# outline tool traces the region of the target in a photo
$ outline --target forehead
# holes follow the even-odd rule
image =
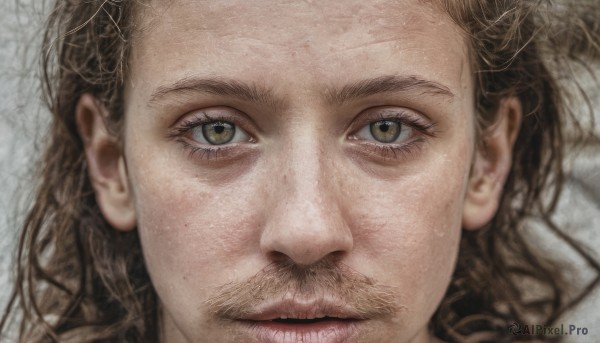
[[[241,38],[246,32],[246,37],[259,37],[272,42],[286,43],[285,46],[300,46],[308,39],[318,36],[336,34],[344,41],[344,33],[356,34],[355,29],[360,29],[363,40],[369,40],[375,34],[381,39],[394,38],[399,34],[404,34],[429,25],[436,25],[446,20],[441,12],[429,2],[412,0],[330,1],[312,1],[308,0],[281,1],[259,0],[198,1],[190,0],[151,1],[147,6],[140,7],[139,15],[142,23],[140,32],[152,35],[160,34],[166,26],[176,29],[232,38]],[[307,23],[314,24],[306,27]]]
[[[465,40],[459,29],[445,13],[428,1],[403,0],[341,1],[279,1],[251,0],[213,1],[174,0],[152,2],[138,11],[138,29],[133,41],[131,75],[139,81],[156,84],[199,74],[211,77],[223,77],[273,83],[283,87],[287,85],[302,85],[307,90],[319,83],[341,83],[390,74],[414,74],[438,81],[457,92],[464,88],[467,57]]]

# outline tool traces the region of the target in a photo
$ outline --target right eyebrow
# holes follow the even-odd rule
[[[149,101],[151,105],[156,103],[168,96],[189,93],[205,93],[229,97],[238,98],[245,101],[265,104],[272,107],[278,107],[284,100],[277,99],[272,89],[259,86],[255,84],[249,84],[232,79],[220,78],[206,78],[191,76],[182,79],[168,85],[158,87],[151,95]]]
[[[339,89],[329,89],[326,93],[327,100],[331,103],[342,104],[357,99],[383,93],[399,93],[412,91],[416,91],[424,94],[428,94],[445,97],[449,100],[454,100],[455,96],[448,87],[438,82],[426,79],[416,75],[401,76],[397,75],[387,75],[363,80],[349,84]]]

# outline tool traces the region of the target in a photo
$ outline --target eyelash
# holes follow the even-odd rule
[[[229,144],[221,146],[199,146],[189,143],[185,136],[187,134],[194,129],[205,124],[216,121],[220,121],[233,122],[234,120],[227,116],[220,115],[212,116],[202,112],[202,117],[196,116],[190,119],[186,119],[180,124],[169,132],[168,138],[173,139],[183,145],[184,149],[188,151],[188,157],[191,159],[197,158],[201,160],[213,160],[224,157],[225,153],[233,148],[233,144]],[[251,143],[255,140],[251,139]]]
[[[369,141],[363,141],[359,143],[370,150],[369,155],[375,156],[379,158],[383,157],[384,160],[399,160],[404,159],[417,152],[423,147],[423,144],[427,142],[426,138],[421,136],[406,143],[397,144],[393,143],[376,143]],[[360,128],[375,122],[384,120],[396,122],[403,126],[408,126],[417,131],[422,135],[434,138],[438,133],[436,129],[437,122],[425,122],[423,118],[416,119],[414,115],[409,114],[404,111],[399,111],[387,116],[380,113],[376,116],[367,117],[360,125]],[[357,131],[353,131],[356,132],[349,136],[350,140],[359,141],[354,135]]]
[[[226,153],[235,147],[235,143],[221,146],[200,146],[192,144],[185,137],[191,130],[208,123],[218,121],[234,122],[235,120],[227,116],[220,115],[212,116],[202,112],[202,117],[196,116],[190,119],[185,120],[180,124],[169,132],[168,137],[182,144],[189,154],[188,158],[197,158],[203,160],[212,160],[224,157]],[[400,144],[388,143],[377,143],[364,141],[360,143],[365,147],[371,150],[369,155],[377,156],[386,160],[394,160],[403,159],[417,152],[427,140],[425,137],[419,137],[407,143]],[[415,120],[415,115],[408,114],[403,111],[387,116],[379,112],[378,115],[365,118],[361,123],[360,128],[375,122],[385,120],[394,121],[403,126],[408,126],[418,131],[420,134],[431,137],[435,137],[437,133],[436,129],[437,123],[433,122],[426,122],[420,118]],[[360,140],[353,136],[357,131],[348,138],[352,140],[357,141]],[[250,142],[256,142],[251,138]]]

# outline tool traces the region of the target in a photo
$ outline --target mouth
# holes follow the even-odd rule
[[[368,319],[362,317],[354,311],[339,304],[328,303],[322,302],[306,302],[301,304],[294,302],[284,302],[265,307],[243,318],[238,319],[237,322],[245,326],[259,342],[280,343],[302,342],[307,343],[319,342],[328,343],[339,343],[348,341]]]
[[[351,321],[356,320],[351,318],[341,318],[325,316],[326,317],[308,319],[292,318],[277,318],[270,321],[274,323],[289,324],[315,324],[324,322],[339,321]]]
[[[313,343],[337,343],[346,342],[357,332],[359,324],[365,320],[345,318],[339,318],[326,316],[321,318],[306,319],[292,318],[278,318],[271,320],[251,321],[247,320],[243,321],[252,335],[256,338],[258,342],[279,343],[290,343],[294,342]]]

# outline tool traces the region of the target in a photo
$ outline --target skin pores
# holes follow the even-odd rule
[[[458,252],[463,208],[474,145],[474,93],[465,40],[456,26],[443,12],[424,1],[293,1],[176,1],[155,1],[139,10],[139,26],[134,38],[126,95],[125,158],[146,265],[161,302],[164,342],[292,342],[302,340],[306,342],[429,342],[427,324],[446,291]],[[387,293],[391,312],[373,317],[322,324],[275,324],[274,328],[256,318],[273,306],[270,316],[335,316],[334,307],[343,307],[346,314],[357,317],[357,301],[336,293],[339,288],[323,285],[329,266],[352,280],[366,280]],[[209,307],[226,287],[259,280],[271,269],[284,265],[300,272],[321,264],[318,277],[305,279],[304,288],[289,274],[289,285],[263,284],[277,294],[254,290],[253,302],[239,311],[248,310],[250,318],[223,318]],[[211,145],[206,139],[206,132],[225,141],[233,130],[236,135],[225,144]],[[402,133],[392,142],[376,140],[392,136],[397,128]],[[247,322],[258,322],[258,329]]]

